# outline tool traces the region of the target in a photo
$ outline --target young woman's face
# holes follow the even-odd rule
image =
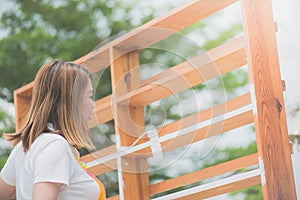
[[[92,85],[90,80],[88,80],[87,86],[82,95],[82,99],[80,107],[81,112],[83,116],[84,123],[88,124],[91,118],[93,109],[94,109],[95,105],[93,98],[93,90]]]

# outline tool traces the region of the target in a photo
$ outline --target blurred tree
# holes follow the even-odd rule
[[[124,1],[120,0],[101,0],[97,1],[91,0],[76,1],[66,0],[42,1],[30,0],[14,0],[10,2],[13,6],[2,14],[0,26],[2,30],[7,30],[7,35],[0,40],[0,82],[1,88],[8,88],[11,92],[15,89],[33,80],[34,75],[40,66],[48,60],[55,58],[60,58],[66,60],[73,60],[88,53],[92,50],[107,38],[122,31],[130,29],[153,18],[153,8],[147,8],[147,15],[141,15],[138,21],[134,21],[130,12],[139,0]],[[1,97],[6,97],[2,93]],[[13,100],[10,96],[9,101]]]
[[[0,137],[3,135],[1,134],[5,132],[7,133],[14,132],[15,130],[15,122],[14,117],[9,114],[8,113],[8,112],[4,110],[0,107]]]
[[[3,138],[1,138],[3,133],[10,133],[15,131],[15,122],[14,117],[5,110],[0,107],[0,147],[0,168],[1,170],[6,161],[8,156],[12,149],[12,147],[5,142]],[[0,102],[2,101],[0,98]]]

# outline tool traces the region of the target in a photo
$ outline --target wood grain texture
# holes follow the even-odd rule
[[[31,96],[25,95],[20,94],[15,91],[14,93],[14,97],[15,115],[15,124],[16,130],[18,130],[22,128],[26,120],[27,115],[30,109],[31,103]]]
[[[120,146],[129,146],[136,140],[138,136],[144,132],[144,110],[143,106],[136,106],[130,105],[129,101],[122,104],[117,103],[114,99],[123,94],[134,90],[138,85],[140,81],[139,64],[139,51],[133,51],[123,55],[116,47],[109,50],[112,64],[111,67],[112,85],[113,93],[112,95],[115,129],[117,140],[120,140]],[[124,198],[130,200],[142,200],[150,199],[149,186],[148,164],[146,158],[135,158],[128,156],[121,157],[121,163],[122,168],[117,170],[122,170],[122,177],[123,183],[118,183],[124,185],[119,189],[123,190]],[[143,142],[143,139],[139,142]]]
[[[159,193],[176,188],[187,185],[207,179],[215,176],[245,168],[253,165],[258,164],[258,156],[256,153],[249,155],[233,160],[203,169],[187,174],[174,178],[161,182],[154,184],[150,186],[150,194],[155,194]]]
[[[260,184],[260,176],[258,175],[253,177],[247,178],[246,179],[231,183],[220,186],[212,189],[206,190],[201,192],[188,195],[180,198],[176,198],[176,200],[195,200],[204,199],[216,196],[227,193],[239,190]]]
[[[283,98],[282,92],[283,88],[280,76],[280,68],[279,66],[274,22],[273,21],[271,0],[241,0],[243,16],[243,20],[247,45],[247,53],[250,83],[254,85],[255,95],[254,103],[256,102],[257,111],[254,116],[256,134],[258,151],[264,165],[265,179],[262,183],[264,196],[264,199],[287,199],[291,200],[296,199],[296,195],[288,136]]]

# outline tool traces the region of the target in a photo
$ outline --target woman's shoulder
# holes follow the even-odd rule
[[[32,145],[30,149],[43,150],[49,147],[50,148],[51,146],[52,150],[54,148],[62,148],[69,149],[70,147],[69,143],[61,136],[57,134],[49,133],[44,133],[37,137],[37,138]]]
[[[66,144],[67,146],[68,144],[68,143],[66,139],[60,135],[59,134],[49,133],[42,133],[38,138],[37,136],[36,142],[47,142],[52,143],[50,142],[58,141]]]
[[[29,150],[29,151],[33,149],[44,149],[49,145],[51,144],[53,146],[54,143],[59,146],[63,146],[63,147],[67,148],[70,146],[68,142],[61,136],[57,134],[49,133],[42,133],[41,135],[36,138]],[[14,148],[13,150],[17,152],[23,152],[23,150],[22,141],[20,141]]]

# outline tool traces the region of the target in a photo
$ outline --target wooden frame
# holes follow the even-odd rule
[[[194,199],[205,198],[237,190],[254,185],[261,184],[263,189],[264,199],[296,199],[296,195],[291,158],[291,152],[287,133],[285,109],[282,94],[283,90],[278,59],[275,33],[276,29],[272,14],[271,0],[241,0],[241,9],[243,16],[244,36],[234,39],[208,51],[206,55],[199,55],[144,81],[139,81],[139,51],[154,44],[236,2],[238,0],[196,0],[179,7],[161,17],[155,19],[96,50],[74,61],[84,66],[94,73],[111,65],[113,94],[96,101],[95,114],[98,118],[91,123],[91,127],[114,119],[116,132],[118,140],[117,146],[111,146],[104,149],[82,157],[83,161],[91,163],[108,155],[115,155],[119,148],[129,146],[144,132],[144,124],[143,107],[153,102],[194,86],[238,68],[247,64],[249,69],[250,93],[233,99],[167,125],[162,129],[158,129],[158,137],[168,136],[173,132],[224,114],[228,114],[251,104],[254,110],[246,110],[208,126],[203,126],[198,129],[174,139],[171,138],[162,142],[163,151],[166,152],[205,139],[208,128],[216,129],[210,136],[222,133],[249,124],[254,123],[256,129],[258,152],[247,156],[158,183],[150,185],[147,170],[147,158],[152,156],[149,146],[141,150],[124,156],[120,159],[114,158],[104,163],[90,165],[88,170],[97,175],[105,173],[122,167],[123,171],[119,175],[127,188],[120,187],[120,195],[109,198],[110,200],[123,199],[150,199],[150,195],[156,194],[196,182],[225,173],[255,165],[259,165],[260,175],[242,178],[235,181],[183,196],[177,199]],[[33,82],[15,91],[16,123],[16,129],[20,128],[29,109],[31,99]],[[148,139],[142,139],[137,145],[143,145]],[[183,77],[188,84],[179,84]],[[172,92],[165,90],[166,86],[172,88]],[[216,73],[212,71],[212,66],[220,72]],[[212,58],[208,61],[205,57]]]
[[[242,5],[245,34],[247,39],[247,56],[248,60],[250,84],[253,84],[253,101],[256,107],[254,114],[254,118],[256,131],[259,159],[264,168],[262,174],[262,182],[264,199],[296,199],[296,192],[294,182],[293,170],[289,150],[289,141],[287,135],[286,117],[283,97],[282,93],[284,90],[280,76],[280,70],[278,58],[276,39],[275,33],[277,29],[273,20],[271,0],[241,0]],[[280,148],[276,148],[276,144],[280,144]]]

